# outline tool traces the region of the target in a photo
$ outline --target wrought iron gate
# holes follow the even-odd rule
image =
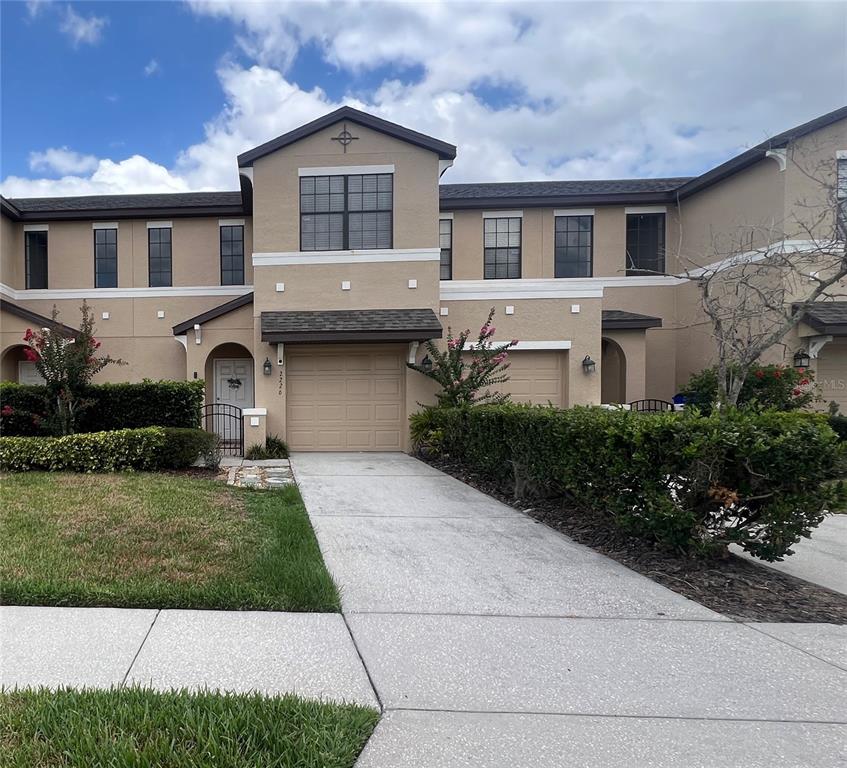
[[[225,455],[242,456],[244,451],[244,439],[242,409],[235,405],[224,403],[213,403],[203,406],[203,426],[206,431],[218,435],[220,442],[220,451]]]

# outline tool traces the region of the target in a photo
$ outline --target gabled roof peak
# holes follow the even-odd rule
[[[344,106],[338,109],[239,155],[238,160],[239,167],[251,167],[255,160],[318,132],[342,120],[354,123],[434,152],[442,159],[453,160],[456,155],[456,147],[450,144],[354,108],[349,106]]]

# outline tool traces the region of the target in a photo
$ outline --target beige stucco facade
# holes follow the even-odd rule
[[[104,351],[128,363],[104,370],[101,380],[205,379],[208,403],[228,398],[215,381],[217,361],[251,361],[253,390],[241,402],[266,411],[260,431],[284,437],[301,449],[407,449],[409,416],[423,403],[434,402],[435,384],[405,364],[424,358],[423,337],[375,342],[373,337],[278,344],[264,339],[262,313],[427,310],[442,325],[444,334],[470,329],[473,335],[494,307],[497,341],[520,340],[511,357],[510,381],[502,386],[518,401],[568,406],[658,398],[668,401],[691,374],[712,362],[713,344],[692,284],[674,277],[689,266],[710,264],[734,241],[760,247],[776,237],[795,237],[812,222],[804,203],[826,204],[807,170],[812,167],[832,182],[837,152],[847,150],[847,120],[841,119],[798,140],[784,156],[764,156],[687,195],[611,200],[489,201],[461,206],[439,198],[439,177],[453,159],[440,142],[358,118],[352,113],[238,158],[250,201],[239,211],[194,213],[192,207],[54,215],[4,213],[0,220],[0,288],[4,301],[0,322],[3,379],[18,379],[22,333],[57,308],[60,322],[75,326],[83,299],[91,306]],[[320,252],[300,251],[300,180],[301,176],[390,173],[393,179],[391,247],[381,250]],[[665,213],[665,266],[663,274],[627,276],[627,216],[637,212]],[[484,280],[484,218],[496,214],[521,218],[520,279]],[[588,278],[555,278],[555,219],[568,213],[592,216],[592,269]],[[117,227],[117,289],[94,289],[93,231],[107,221]],[[244,226],[244,285],[221,286],[221,226]],[[171,227],[172,285],[158,288],[149,285],[148,227]],[[48,241],[48,286],[37,289],[26,288],[25,230],[46,228]],[[452,219],[452,280],[439,280],[439,217]],[[847,348],[836,341],[819,360],[827,380],[840,381],[847,368]],[[774,355],[783,359],[806,341],[801,329]],[[603,316],[611,309],[627,316],[624,323]],[[346,146],[339,139],[346,127],[354,137]],[[596,364],[592,373],[585,370],[586,357]]]

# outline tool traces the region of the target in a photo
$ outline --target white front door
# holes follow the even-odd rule
[[[237,406],[241,408],[252,408],[254,403],[253,382],[253,359],[217,359],[215,363],[215,402],[220,403],[225,403]]]

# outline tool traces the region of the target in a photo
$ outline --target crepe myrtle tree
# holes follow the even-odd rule
[[[808,196],[797,200],[789,217],[762,225],[748,223],[712,237],[710,249],[701,253],[686,254],[681,246],[685,237],[680,223],[679,272],[663,274],[689,281],[696,287],[704,320],[693,324],[706,327],[715,341],[717,390],[715,407],[737,406],[748,379],[763,369],[762,358],[775,347],[784,346],[787,337],[801,322],[814,303],[844,298],[847,273],[847,167],[839,168],[834,159],[814,162],[806,161],[810,157],[837,157],[833,148],[811,143],[804,148],[791,144],[783,150],[785,160],[804,180]],[[658,274],[652,270],[629,269],[630,273]]]
[[[44,380],[46,391],[47,423],[53,432],[63,435],[74,434],[78,416],[90,403],[85,397],[85,391],[95,375],[109,365],[126,365],[125,361],[97,354],[101,344],[95,337],[93,318],[90,308],[84,300],[81,308],[82,320],[78,331],[71,335],[62,332],[58,319],[59,313],[54,304],[51,316],[53,322],[50,327],[34,330],[28,328],[22,340],[27,343],[24,352],[26,359],[34,363],[37,371]]]
[[[467,406],[477,404],[497,404],[509,401],[509,394],[490,391],[492,386],[508,381],[508,350],[518,343],[516,339],[505,343],[494,343],[493,338],[495,328],[492,323],[495,310],[493,306],[480,329],[475,344],[467,345],[471,334],[469,328],[455,336],[448,327],[446,350],[441,350],[431,340],[423,344],[432,366],[424,366],[414,363],[408,363],[409,367],[436,381],[442,389],[436,396],[438,405],[444,407]]]

